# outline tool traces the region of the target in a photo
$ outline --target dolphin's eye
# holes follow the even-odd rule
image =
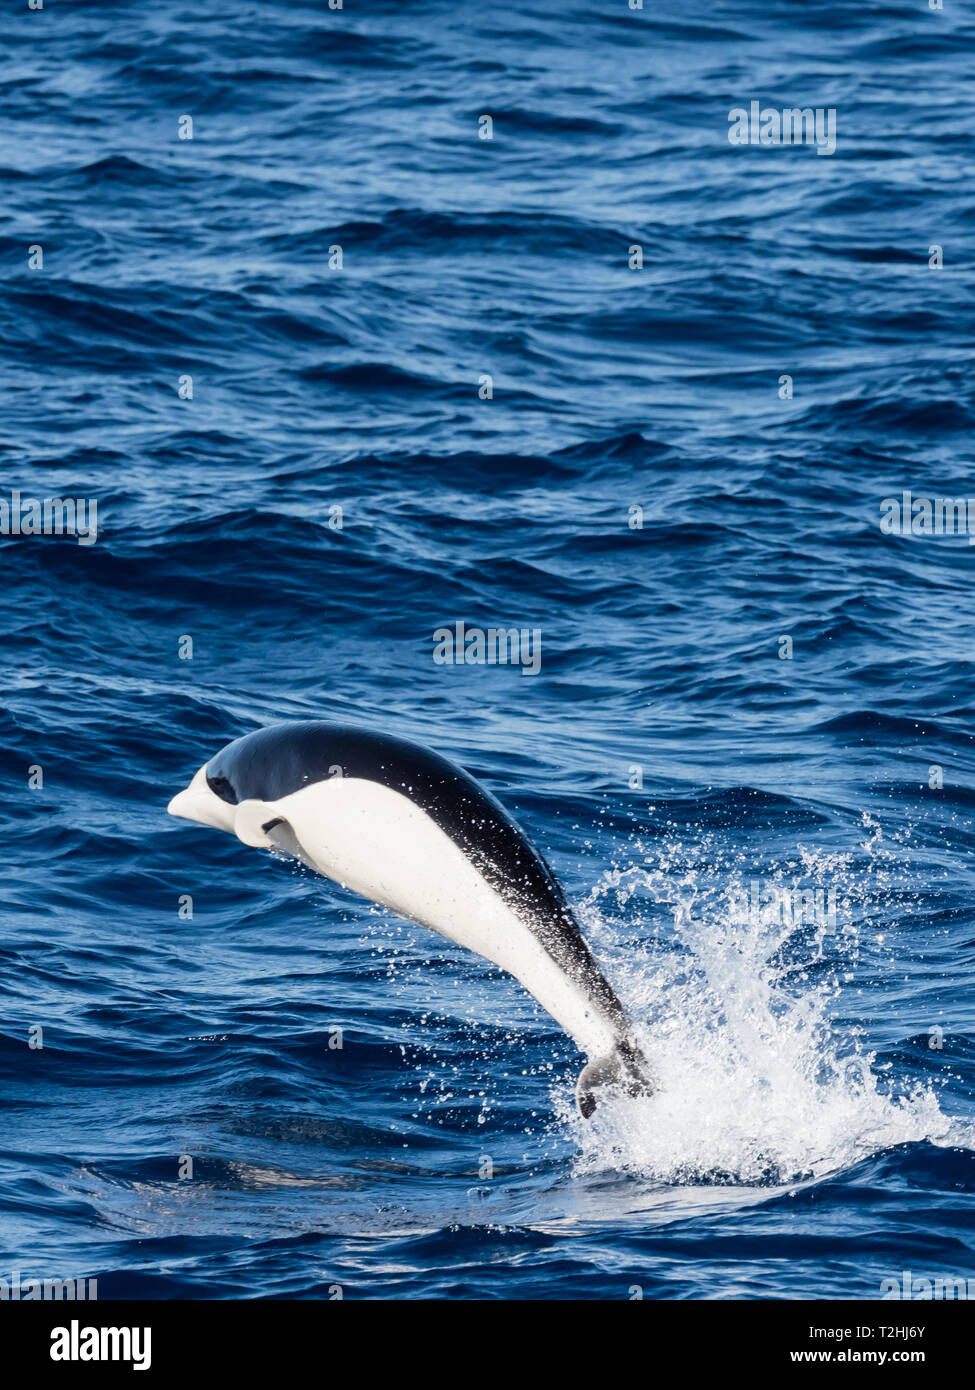
[[[238,798],[232,785],[226,777],[207,775],[207,783],[211,790],[221,799],[230,804],[237,804]]]

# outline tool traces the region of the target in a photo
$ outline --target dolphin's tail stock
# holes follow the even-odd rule
[[[610,1053],[591,1059],[578,1077],[576,1092],[577,1107],[583,1118],[590,1119],[601,1098],[599,1093],[609,1090],[617,1090],[631,1096],[652,1096],[657,1089],[646,1060],[638,1048],[627,1040],[621,1040]]]

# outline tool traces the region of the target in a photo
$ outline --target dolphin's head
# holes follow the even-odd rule
[[[242,750],[246,753],[251,737],[230,744],[196,772],[187,787],[172,798],[167,807],[169,814],[234,834],[244,844],[258,848],[285,848],[290,853],[299,853],[293,844],[290,829],[271,801],[254,794],[255,790],[263,791],[260,768],[255,779],[253,767],[248,775],[240,756]],[[273,840],[268,836],[271,829],[278,831]]]
[[[207,776],[209,764],[205,764],[195,774],[187,786],[170,800],[167,809],[169,814],[205,825],[235,833],[236,798],[230,799],[233,795],[232,789],[220,779]]]

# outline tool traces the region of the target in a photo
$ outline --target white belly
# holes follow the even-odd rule
[[[370,780],[336,777],[309,786],[265,806],[288,822],[305,861],[324,875],[412,920],[436,931],[513,974],[591,1057],[610,1052],[614,1041],[613,1027],[596,1009],[585,993],[544,950],[529,925],[516,914],[433,819],[403,794]],[[295,847],[283,827],[268,834],[273,843],[293,851]]]

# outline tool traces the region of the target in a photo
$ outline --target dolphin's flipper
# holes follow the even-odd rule
[[[271,849],[274,845],[268,833],[282,818],[275,807],[267,802],[255,799],[248,799],[240,803],[236,808],[234,816],[234,832],[239,840],[246,845],[257,848]]]

